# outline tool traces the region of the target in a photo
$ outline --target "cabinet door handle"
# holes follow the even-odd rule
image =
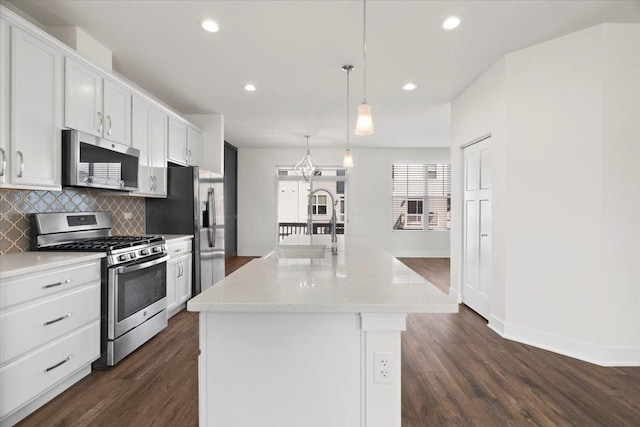
[[[20,151],[16,151],[17,154],[20,158],[20,165],[17,177],[20,178],[23,176],[24,168],[24,156],[22,152]]]
[[[0,148],[0,153],[1,151],[2,157],[1,166],[0,177],[4,177],[5,173],[6,165],[6,157],[5,150],[2,148]]]
[[[189,161],[189,151],[185,146],[185,161],[188,165]]]
[[[102,133],[103,129],[103,117],[101,112],[98,112],[97,115],[98,115],[99,123],[98,132],[101,133]]]
[[[46,289],[59,286],[70,283],[71,281],[71,279],[66,279],[66,280],[51,284],[45,285],[44,284],[43,289]]]
[[[58,363],[50,367],[45,369],[45,372],[48,372],[55,369],[60,366],[72,359],[73,356],[72,355],[68,355],[65,359]]]
[[[44,326],[47,326],[56,323],[72,316],[72,312],[70,312],[65,315],[55,319],[45,322],[44,321]]]
[[[152,191],[154,191],[155,192],[157,188],[157,180],[156,176],[152,176],[152,184],[153,186]]]
[[[192,150],[188,149],[188,163],[191,164],[192,164],[192,156],[191,151]]]
[[[108,128],[107,135],[111,135],[112,131],[112,121],[110,115],[107,115],[106,118],[108,121]]]

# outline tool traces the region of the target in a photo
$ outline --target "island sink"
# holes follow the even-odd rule
[[[322,244],[289,244],[285,245],[277,245],[276,249],[274,253],[278,258],[310,258],[317,259],[325,257],[326,245]]]

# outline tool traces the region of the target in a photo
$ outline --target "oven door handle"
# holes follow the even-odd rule
[[[151,261],[138,264],[130,266],[121,267],[117,267],[116,270],[117,273],[120,274],[132,272],[150,267],[165,262],[169,259],[169,255],[165,255],[160,258],[155,259]]]

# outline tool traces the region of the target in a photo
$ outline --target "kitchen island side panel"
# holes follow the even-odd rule
[[[203,312],[200,317],[201,351],[199,366],[201,425],[230,427],[256,425],[323,427],[352,427],[361,425],[362,392],[362,333],[359,315],[346,313],[225,313]]]

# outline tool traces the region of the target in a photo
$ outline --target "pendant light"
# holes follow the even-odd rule
[[[358,107],[358,114],[355,134],[361,136],[374,134],[371,110],[371,105],[367,103],[366,96],[366,0],[363,0],[363,102]]]
[[[349,139],[350,130],[349,132],[350,121],[349,92],[350,94],[349,87],[350,73],[355,67],[351,65],[345,65],[341,68],[347,73],[347,91],[346,106],[347,116],[346,127],[347,125],[346,140],[347,144],[344,155],[343,162],[343,168],[350,168],[354,167],[353,159],[349,144]]]
[[[320,170],[320,164],[312,158],[310,153],[309,142],[310,135],[304,135],[306,139],[306,143],[307,147],[306,155],[295,165],[294,170],[299,174],[303,176],[304,180],[308,182],[315,172]]]

